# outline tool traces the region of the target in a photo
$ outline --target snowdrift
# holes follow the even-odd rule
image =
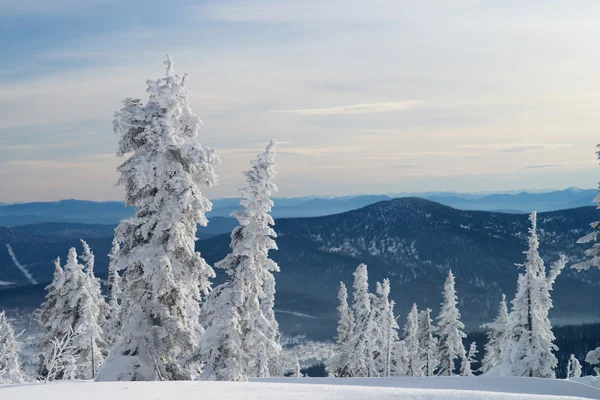
[[[280,378],[241,383],[229,382],[85,382],[0,386],[0,400],[61,400],[70,399],[103,400],[196,400],[200,398],[207,400],[352,400],[385,400],[389,399],[416,400],[505,400],[520,399],[547,400],[600,399],[600,390],[580,383],[568,381],[509,378],[439,378],[434,378],[340,379],[322,378]]]

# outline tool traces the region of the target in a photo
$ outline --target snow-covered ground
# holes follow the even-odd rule
[[[242,383],[228,382],[96,382],[41,384],[0,386],[0,400],[55,400],[76,399],[99,400],[194,400],[201,398],[205,400],[290,400],[294,399],[303,400],[384,400],[391,399],[414,400],[467,400],[482,399],[489,400],[531,399],[547,400],[600,399],[600,390],[584,384],[570,381],[514,378],[463,378],[459,377],[445,378],[372,378],[341,379],[323,378],[278,378]]]

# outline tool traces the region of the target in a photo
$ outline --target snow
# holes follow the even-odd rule
[[[305,400],[357,400],[370,399],[385,400],[389,399],[418,400],[473,400],[477,399],[494,400],[528,399],[549,400],[600,399],[600,390],[574,381],[525,378],[444,377],[419,378],[258,378],[251,382],[194,382],[190,381],[172,382],[97,382],[63,383],[0,386],[0,399],[35,400],[33,399],[58,400],[82,398],[88,400],[196,400],[200,397],[206,400],[284,400],[292,399]]]

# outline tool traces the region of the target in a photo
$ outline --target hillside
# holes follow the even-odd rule
[[[444,279],[451,268],[456,275],[457,287],[463,319],[470,330],[492,318],[502,293],[511,298],[515,290],[518,270],[514,265],[523,261],[528,223],[527,215],[516,215],[478,211],[461,211],[426,200],[415,198],[403,198],[374,204],[361,209],[324,217],[285,219],[278,219],[275,226],[279,250],[271,253],[282,268],[277,275],[277,300],[278,318],[287,331],[306,332],[314,338],[331,338],[335,332],[337,292],[340,279],[350,285],[354,269],[361,261],[368,264],[371,283],[389,277],[392,285],[392,297],[398,303],[397,312],[403,317],[414,301],[421,307],[431,307],[436,313],[441,299],[441,290]],[[542,256],[547,263],[554,262],[562,251],[573,261],[582,257],[584,246],[574,244],[578,238],[588,231],[588,223],[599,216],[594,206],[539,214],[538,222]],[[555,307],[551,314],[556,325],[598,320],[600,316],[592,305],[600,302],[600,271],[579,272],[566,269],[557,281],[553,296]],[[65,257],[69,246],[78,245],[76,240],[59,242],[31,240],[31,236],[17,236],[12,246],[21,263],[27,266],[39,282],[50,281],[53,270],[51,260],[57,256]],[[211,265],[225,256],[229,250],[229,234],[225,234],[197,242],[197,248]],[[0,281],[25,283],[3,248],[0,252]],[[90,244],[96,253],[99,273],[106,272],[107,258],[100,256],[109,252],[111,238],[90,239]],[[22,298],[17,290],[0,290],[0,304],[18,304],[14,297]],[[225,278],[218,270],[217,284]],[[28,242],[19,242],[19,237],[25,237]],[[14,235],[26,235],[18,231]]]

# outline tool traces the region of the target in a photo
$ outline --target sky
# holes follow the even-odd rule
[[[163,78],[165,54],[172,55],[177,73],[190,73],[189,93],[192,110],[203,119],[199,142],[216,148],[222,161],[218,168],[219,185],[204,191],[208,198],[235,196],[244,183],[242,172],[272,138],[280,142],[277,161],[279,196],[340,195],[426,191],[474,192],[597,186],[599,171],[595,153],[600,129],[600,46],[600,1],[506,0],[497,2],[469,0],[440,1],[369,0],[169,0],[0,0],[0,202],[47,201],[69,198],[96,200],[122,200],[124,189],[114,186],[118,178],[116,167],[124,160],[115,156],[118,138],[112,130],[112,117],[126,97],[146,99],[146,80]]]

